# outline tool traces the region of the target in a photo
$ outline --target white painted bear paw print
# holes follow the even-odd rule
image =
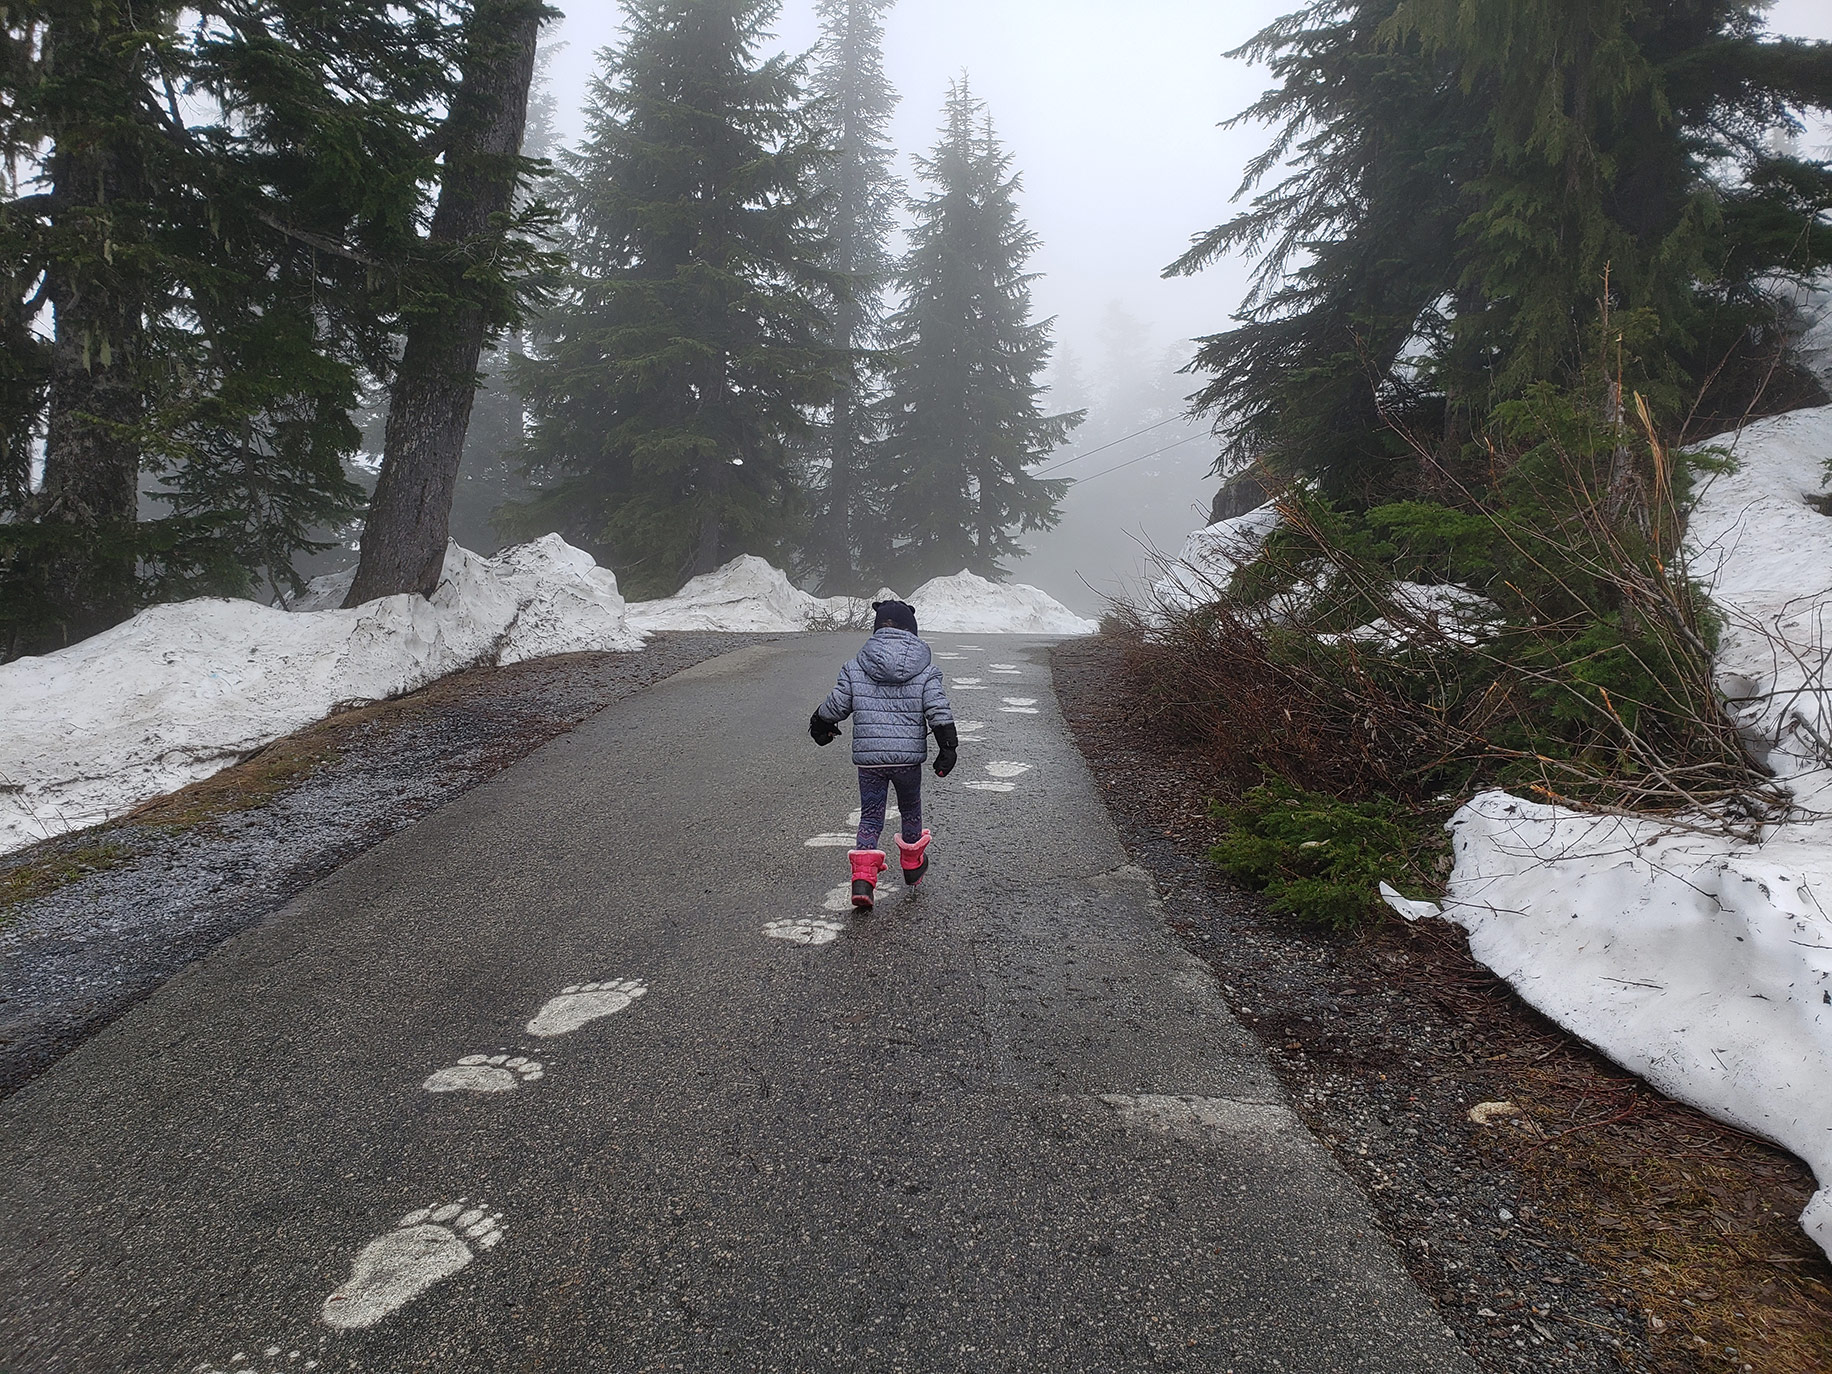
[[[526,1027],[528,1033],[541,1038],[551,1038],[568,1034],[594,1021],[621,1011],[646,994],[648,989],[642,981],[632,979],[585,983],[565,988],[545,1004]]]
[[[467,1267],[480,1253],[497,1245],[503,1233],[502,1219],[483,1205],[469,1205],[463,1200],[407,1214],[392,1230],[366,1244],[353,1262],[350,1278],[324,1301],[321,1314],[323,1322],[336,1329],[366,1329],[374,1326],[430,1288]]]
[[[798,919],[784,919],[770,922],[761,930],[764,936],[806,946],[818,946],[828,944],[839,938],[845,929],[845,923],[819,917],[809,917]]]
[[[523,1084],[538,1081],[545,1075],[541,1061],[520,1056],[474,1054],[462,1057],[455,1065],[436,1071],[423,1084],[423,1089],[436,1094],[463,1091],[494,1093],[510,1091]]]

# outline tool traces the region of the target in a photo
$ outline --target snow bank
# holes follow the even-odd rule
[[[1822,1186],[1800,1218],[1804,1229],[1832,1256],[1832,948],[1832,726],[1826,682],[1828,605],[1832,603],[1832,521],[1808,500],[1825,489],[1824,461],[1832,451],[1832,406],[1757,422],[1736,442],[1737,471],[1713,477],[1700,494],[1687,530],[1695,574],[1707,580],[1725,621],[1716,679],[1751,749],[1793,788],[1800,815],[1770,827],[1754,844],[1640,820],[1583,814],[1494,792],[1478,796],[1451,821],[1456,856],[1443,913],[1468,929],[1472,951],[1534,1006],[1673,1096],[1785,1146],[1812,1166]]]
[[[1269,503],[1243,515],[1216,523],[1190,534],[1178,556],[1152,590],[1152,610],[1166,612],[1188,611],[1216,601],[1237,569],[1254,558],[1281,521],[1275,505]]]
[[[916,610],[922,632],[989,634],[1001,633],[1073,636],[1096,634],[1098,623],[1081,617],[1036,587],[1023,584],[996,584],[965,570],[957,575],[934,578],[917,589],[907,600]]]
[[[896,593],[884,588],[871,599],[820,598],[794,587],[784,572],[755,556],[743,556],[710,573],[694,578],[674,597],[629,605],[629,624],[645,631],[684,630],[744,632],[795,632],[815,628],[870,628],[870,600],[895,599]],[[1097,624],[1076,616],[1039,589],[1022,584],[998,585],[966,571],[956,576],[932,579],[909,597],[924,633],[1018,633],[1078,635],[1095,633]]]
[[[740,556],[711,573],[695,577],[671,598],[629,604],[629,624],[646,631],[798,632],[831,618],[841,623],[869,614],[869,604],[846,598],[823,599],[794,587],[786,574],[758,556]]]
[[[1702,490],[1687,527],[1694,574],[1710,584],[1713,601],[1725,618],[1716,665],[1717,683],[1754,754],[1786,779],[1832,764],[1832,695],[1826,677],[1832,652],[1832,519],[1808,500],[1827,492],[1826,461],[1832,457],[1832,406],[1762,420],[1747,427],[1735,447],[1737,471],[1712,477]]]
[[[614,576],[554,535],[487,560],[452,545],[435,597],[393,596],[348,611],[337,609],[354,571],[316,581],[300,609],[292,612],[241,600],[207,598],[150,608],[120,626],[53,654],[0,666],[0,853],[120,815],[139,803],[194,782],[349,702],[382,699],[413,690],[454,671],[484,663],[506,665],[546,654],[639,648],[643,638],[627,626]]]
[[[1824,822],[1782,825],[1760,845],[1735,845],[1716,835],[1679,832],[1652,820],[1594,817],[1489,791],[1462,809],[1451,823],[1456,859],[1444,913],[1467,928],[1472,952],[1536,1008],[1670,1095],[1791,1149],[1813,1168],[1822,1185],[1832,1182],[1832,926],[1823,894],[1832,893],[1832,840]],[[1802,1214],[1802,1226],[1832,1254],[1832,1197],[1823,1186]]]

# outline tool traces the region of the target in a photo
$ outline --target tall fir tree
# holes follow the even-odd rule
[[[805,63],[785,56],[758,59],[777,0],[635,0],[627,6],[621,49],[606,52],[587,101],[585,142],[562,156],[557,196],[571,220],[564,243],[573,265],[563,296],[545,318],[546,346],[521,371],[532,418],[529,458],[559,474],[538,496],[507,514],[519,534],[557,528],[587,541],[634,591],[664,593],[742,553],[780,556],[801,512],[792,446],[806,440],[809,411],[832,398],[839,369],[823,302],[833,291],[818,174],[829,154],[805,92]]]
[[[1758,409],[1788,405],[1812,387],[1782,354],[1786,327],[1774,279],[1808,279],[1832,260],[1832,167],[1785,152],[1768,135],[1797,125],[1798,111],[1832,105],[1832,45],[1765,36],[1756,0],[1645,6],[1570,0],[1322,0],[1269,26],[1237,54],[1268,63],[1280,83],[1240,117],[1279,126],[1270,150],[1250,166],[1243,193],[1289,160],[1289,172],[1234,219],[1205,235],[1167,272],[1191,273],[1231,250],[1262,254],[1254,291],[1231,329],[1203,340],[1196,367],[1212,376],[1197,403],[1215,417],[1235,462],[1258,458],[1352,496],[1444,495],[1488,471],[1478,431],[1498,407],[1546,387],[1581,392],[1606,363],[1620,386],[1645,394],[1668,435],[1693,438]]]
[[[1029,259],[1039,242],[1017,211],[1021,180],[996,137],[985,108],[963,80],[950,86],[939,143],[915,165],[929,191],[911,203],[915,222],[899,276],[903,304],[886,323],[886,343],[897,356],[884,406],[883,479],[890,493],[885,507],[886,537],[877,567],[883,578],[901,586],[966,569],[995,580],[1007,574],[1003,561],[1021,552],[1018,533],[1052,528],[1068,481],[1036,478],[1026,470],[1064,442],[1082,415],[1045,413],[1043,374],[1049,365],[1054,319],[1032,320]]]
[[[812,559],[827,594],[864,592],[858,576],[868,544],[876,540],[882,497],[873,466],[876,406],[885,363],[877,350],[884,314],[883,295],[896,270],[888,245],[902,189],[891,168],[896,153],[889,141],[889,122],[899,100],[883,71],[883,16],[896,0],[819,0],[822,30],[813,82],[813,93],[821,100],[837,156],[820,173],[827,195],[827,221],[831,250],[826,264],[842,286],[832,305],[831,344],[845,359],[839,390],[821,418],[812,448],[824,470],[811,539]]]
[[[292,558],[315,543],[312,529],[349,517],[361,496],[341,466],[358,439],[350,418],[363,374],[387,371],[402,268],[436,155],[428,140],[453,78],[453,15],[432,0],[378,7],[358,1],[226,0],[206,6],[34,0],[0,10],[0,142],[24,167],[0,211],[0,463],[0,654],[44,651],[109,626],[149,600],[204,591],[242,593],[293,581]],[[49,311],[49,338],[34,326]]]
[[[1411,397],[1406,360],[1420,338],[1446,343],[1457,320],[1453,281],[1462,188],[1482,167],[1478,120],[1447,64],[1423,57],[1417,41],[1391,45],[1380,37],[1399,0],[1323,0],[1277,20],[1230,56],[1268,64],[1280,83],[1229,123],[1263,122],[1277,126],[1271,145],[1249,164],[1237,198],[1289,163],[1292,169],[1230,221],[1200,236],[1165,275],[1191,275],[1229,252],[1260,255],[1235,328],[1203,339],[1192,369],[1212,377],[1194,399],[1198,409],[1214,416],[1226,444],[1222,461],[1236,467],[1259,458],[1287,471],[1320,474],[1348,489],[1385,480],[1387,470],[1410,459],[1408,445],[1381,421]]]

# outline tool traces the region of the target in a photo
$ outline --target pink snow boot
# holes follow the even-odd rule
[[[855,908],[868,911],[873,907],[875,891],[878,875],[889,862],[887,854],[880,850],[855,850],[849,851],[852,875],[852,902]]]
[[[932,838],[931,832],[925,829],[917,843],[906,842],[899,836],[897,840],[904,880],[907,886],[916,886],[926,873],[928,862],[927,852]]]

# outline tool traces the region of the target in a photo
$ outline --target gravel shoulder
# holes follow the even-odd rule
[[[276,742],[241,763],[105,826],[67,835],[0,858],[0,1098],[11,1093],[226,938],[264,919],[305,888],[609,705],[701,661],[777,636],[676,632],[657,636],[639,653],[567,655],[455,674],[411,695],[346,711]]]
[[[1801,1374],[1832,1369],[1832,1268],[1795,1222],[1814,1185],[1795,1158],[1663,1097],[1541,1018],[1469,955],[1461,930],[1442,922],[1388,923],[1348,939],[1271,914],[1258,897],[1232,886],[1205,857],[1218,832],[1208,815],[1209,780],[1131,717],[1118,647],[1098,639],[1059,644],[1052,657],[1057,696],[1133,861],[1152,874],[1184,943],[1214,970],[1231,1007],[1260,1038],[1300,1115],[1366,1192],[1414,1276],[1485,1371]]]

